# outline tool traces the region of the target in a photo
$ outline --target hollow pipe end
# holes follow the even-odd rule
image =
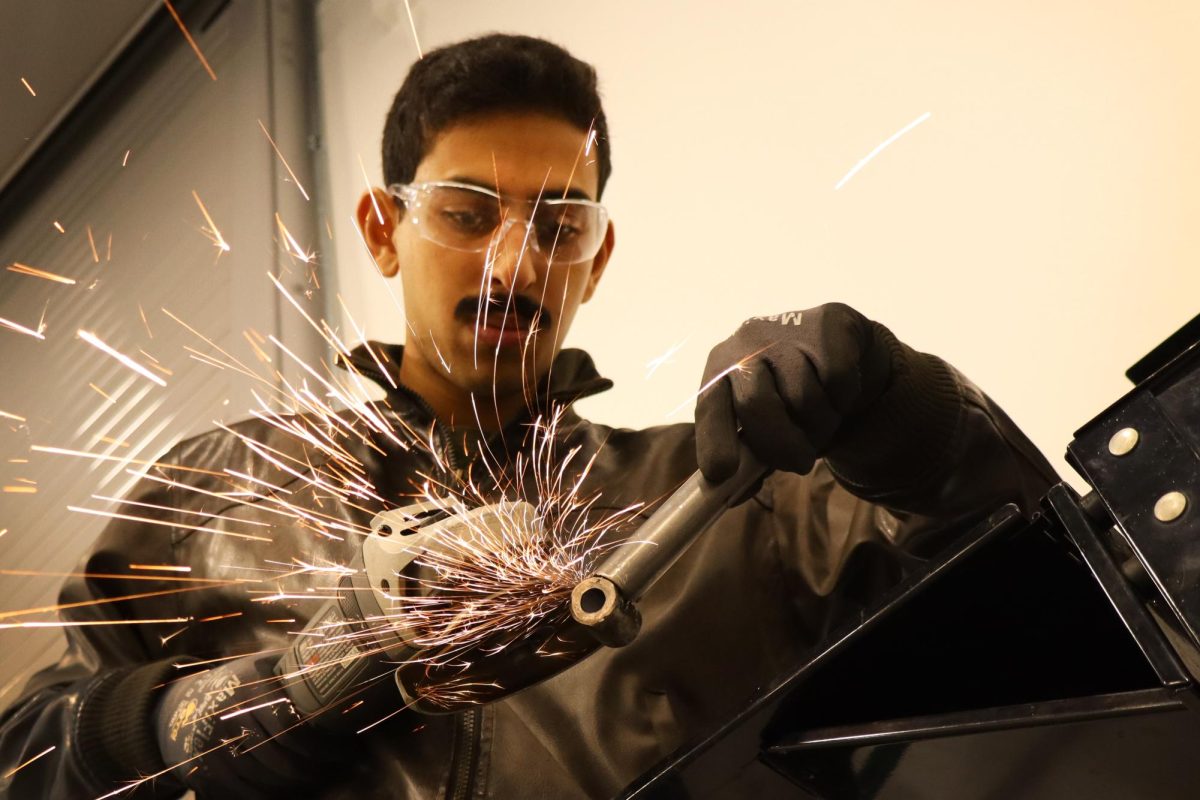
[[[588,630],[589,634],[601,644],[611,647],[621,647],[633,641],[640,630],[641,618],[637,608],[623,597],[618,587],[608,578],[594,574],[580,582],[574,589],[571,596],[571,613],[576,622]]]

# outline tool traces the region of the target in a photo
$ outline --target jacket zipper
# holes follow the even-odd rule
[[[451,781],[446,794],[447,800],[469,800],[473,796],[475,779],[480,755],[483,707],[476,707],[456,715],[456,731],[451,768]]]

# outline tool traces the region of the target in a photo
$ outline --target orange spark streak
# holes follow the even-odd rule
[[[139,522],[218,535],[231,536],[237,538],[271,543],[274,539],[242,533],[180,523],[174,523],[163,520],[91,509],[68,505],[66,509],[70,511],[117,519]]]
[[[154,570],[158,570],[178,572],[190,573],[192,568],[189,566],[165,565],[154,565],[130,564],[129,569]]]
[[[53,745],[29,759],[6,773],[2,777],[2,779],[6,780],[14,775],[23,768],[36,761],[56,749],[57,745]]]
[[[77,336],[139,374],[162,387],[168,386],[165,381],[147,369],[130,358],[112,348],[90,332],[81,329],[77,331]]]
[[[119,441],[110,437],[105,436],[101,436],[98,441],[105,443],[127,448],[131,446],[129,442],[125,441]]]
[[[284,157],[262,121],[258,120],[260,127],[274,150],[280,161],[307,202],[310,198],[297,177]]]
[[[411,31],[418,54],[419,59],[423,58],[423,54],[421,48],[418,38],[415,23],[410,5],[409,0],[404,0]]]
[[[208,229],[202,229],[202,231],[209,235],[217,248],[224,252],[230,252],[230,246],[224,239],[198,195],[196,191],[192,189],[192,194],[209,226]]]
[[[217,80],[215,73],[201,51],[198,45],[193,38],[179,15],[176,11],[170,0],[163,0],[164,4],[168,10],[189,44],[197,56],[205,70],[213,81]]]
[[[226,585],[235,585],[241,581],[219,581],[202,586],[178,588],[111,597],[25,609],[0,613],[0,619],[43,613],[55,612],[78,607],[93,606],[174,594],[188,593],[216,588]],[[125,623],[97,621],[99,622],[86,622],[56,623],[75,625],[100,624],[131,624],[136,620]],[[161,620],[165,622],[185,622],[191,619],[186,618]],[[55,624],[46,622],[38,624],[41,628]]]
[[[215,585],[246,583],[260,583],[260,579],[220,579],[181,577],[172,577],[153,575],[141,575],[114,573],[71,572],[43,571],[11,569],[0,569],[0,575],[4,575],[20,577],[71,577],[93,579],[104,579],[140,581],[203,583]]]
[[[52,225],[62,234],[65,234],[65,229],[59,221],[55,220]]]
[[[275,215],[276,222],[285,241],[285,250],[291,253],[304,263],[307,264],[311,262],[316,253],[306,253],[284,224],[277,211]]]
[[[127,150],[123,158],[121,166],[125,167],[127,164],[131,150]]]
[[[19,422],[25,422],[26,418],[15,414],[7,413],[9,412],[0,411],[0,417],[8,418],[15,420]]]
[[[5,485],[2,490],[4,493],[23,494],[31,494],[37,492],[37,488],[33,486],[25,486]]]
[[[36,93],[33,88],[29,83],[26,78],[22,77],[20,79],[21,82],[29,92],[32,96],[36,97]]]
[[[18,464],[22,464],[29,463],[29,459],[19,458],[9,458],[7,463]]]
[[[294,619],[271,619],[265,620],[266,623],[275,624],[287,624],[294,623],[297,621],[293,618]]]
[[[3,318],[0,318],[0,326],[7,327],[17,332],[25,334],[41,340],[45,339],[43,332],[44,328],[35,331]]]
[[[153,339],[154,337],[152,331],[149,326],[147,318],[142,307],[139,302],[138,306],[139,314],[149,337],[149,338]]]
[[[100,259],[96,247],[91,226],[90,224],[86,226],[86,230],[93,257],[94,263],[100,263]]]
[[[748,361],[768,349],[769,345],[746,356],[718,374],[713,378],[702,386],[696,393],[685,400],[679,405],[667,413],[666,417],[670,417],[689,404],[694,401],[725,377],[734,372],[742,370]]]
[[[288,698],[284,697],[269,701],[246,708],[243,708],[226,714],[219,717],[220,721],[228,719],[263,708],[271,706],[283,702],[287,702]]]
[[[199,619],[196,621],[201,623],[214,621],[242,616],[243,612],[239,611],[225,614],[212,616]]]
[[[77,621],[73,622],[61,621],[6,623],[0,623],[0,630],[22,628],[57,628],[91,626],[149,624],[172,623],[187,622],[188,618],[168,618],[166,619],[145,619],[123,620],[93,621]]]
[[[96,460],[109,461],[115,461],[146,466],[150,466],[222,477],[224,473],[164,462],[140,460],[116,456],[112,456],[49,446],[33,445],[29,448],[33,451],[89,458]]]
[[[111,231],[107,239],[107,246],[106,261],[109,262],[111,261],[112,251],[112,241],[113,237]]]
[[[78,282],[76,280],[30,266],[19,262],[15,262],[6,269],[12,272],[31,276],[69,285],[74,285]]]
[[[384,219],[376,197],[365,169],[365,167],[360,154],[357,157],[367,190],[368,196],[370,197],[375,214],[380,225],[384,225]]]
[[[88,386],[98,393],[103,397],[109,402],[111,403],[115,402],[110,396],[97,386],[93,383],[89,382]]]

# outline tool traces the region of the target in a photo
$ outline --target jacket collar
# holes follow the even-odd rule
[[[539,387],[539,396],[553,404],[568,406],[581,399],[598,394],[611,388],[614,382],[599,374],[590,355],[581,349],[563,348],[556,357],[549,374],[549,383]],[[391,400],[401,397],[413,405],[428,413],[428,406],[416,392],[399,383],[399,372],[404,349],[402,345],[370,341],[353,349],[348,360],[355,371],[374,382],[386,391]],[[339,355],[339,362],[347,360]],[[375,355],[368,351],[369,346]]]

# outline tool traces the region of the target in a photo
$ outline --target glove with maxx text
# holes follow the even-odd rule
[[[943,459],[958,423],[962,402],[959,384],[952,370],[938,358],[917,352],[898,341],[889,330],[843,304],[833,303],[802,311],[750,319],[710,352],[695,413],[698,466],[708,481],[721,482],[737,470],[739,441],[766,467],[803,474],[809,472],[820,456],[848,488],[891,489],[920,480]]]

